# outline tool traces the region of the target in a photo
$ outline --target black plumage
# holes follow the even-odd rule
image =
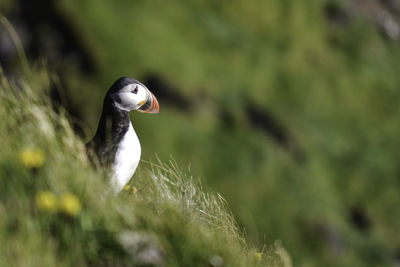
[[[122,77],[115,82],[110,88],[105,96],[103,103],[103,108],[97,130],[92,140],[87,143],[86,146],[89,156],[93,161],[95,156],[102,165],[108,166],[113,162],[118,145],[125,134],[128,131],[130,122],[129,112],[118,108],[114,105],[114,101],[111,97],[111,94],[116,92],[125,86],[134,83],[140,83],[133,78]]]

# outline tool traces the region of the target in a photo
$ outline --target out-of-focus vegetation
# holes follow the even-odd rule
[[[244,237],[226,206],[225,200],[221,196],[205,192],[198,181],[179,169],[172,160],[169,164],[144,162],[134,182],[126,186],[119,197],[109,194],[108,182],[101,170],[95,171],[88,162],[82,140],[75,135],[62,109],[55,113],[47,95],[50,85],[50,78],[46,70],[35,70],[26,80],[19,80],[20,86],[8,81],[4,76],[0,75],[0,114],[2,121],[0,128],[0,145],[3,149],[0,158],[0,266],[226,266],[280,266],[290,259],[282,245],[278,244],[274,247],[257,249],[247,244]]]
[[[164,161],[172,154],[180,165],[191,164],[192,172],[202,176],[207,183],[226,198],[235,215],[253,242],[271,244],[278,240],[288,249],[295,265],[342,266],[390,265],[400,261],[400,209],[399,163],[400,129],[398,125],[400,92],[400,52],[398,39],[393,38],[400,16],[397,1],[370,0],[362,1],[305,0],[271,1],[100,1],[41,1],[43,6],[20,0],[13,6],[9,0],[8,13],[17,17],[29,7],[34,11],[28,27],[35,34],[26,48],[32,57],[44,56],[60,77],[64,95],[58,97],[80,122],[76,124],[88,138],[95,130],[104,93],[116,78],[126,75],[135,77],[145,83],[160,100],[161,112],[157,117],[133,113],[132,118],[142,144],[144,159],[152,159],[155,153]]]

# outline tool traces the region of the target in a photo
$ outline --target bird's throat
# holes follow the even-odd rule
[[[100,160],[105,163],[109,163],[113,161],[115,153],[117,146],[124,136],[129,129],[130,121],[129,112],[119,109],[105,101],[103,109],[97,130],[93,140],[95,143],[95,149],[97,153],[100,157]]]

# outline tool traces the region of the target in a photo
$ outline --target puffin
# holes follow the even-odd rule
[[[96,160],[101,165],[111,170],[111,177],[110,182],[112,191],[116,195],[121,191],[131,178],[135,172],[140,160],[141,154],[141,146],[137,135],[132,125],[130,118],[129,113],[134,110],[145,113],[159,113],[159,104],[156,98],[150,90],[143,84],[135,79],[127,77],[122,77],[113,83],[107,92],[104,98],[103,107],[97,130],[94,136],[86,145],[87,152],[89,157],[92,161]]]

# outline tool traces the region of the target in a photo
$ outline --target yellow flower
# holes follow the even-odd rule
[[[73,217],[78,215],[82,209],[81,204],[79,200],[75,195],[70,193],[66,193],[61,197],[60,204],[60,210],[67,215]]]
[[[263,253],[262,252],[260,253],[254,253],[254,255],[257,261],[261,261],[262,259]]]
[[[45,155],[44,152],[39,149],[26,148],[20,153],[19,158],[21,162],[26,168],[33,169],[41,167],[44,163],[45,159]]]
[[[134,186],[127,185],[122,189],[127,192],[132,192],[134,195],[137,191],[137,188]]]
[[[58,206],[58,202],[57,198],[54,193],[53,193],[49,191],[38,191],[35,196],[36,206],[37,206],[39,210],[46,212],[53,212],[57,211]]]

